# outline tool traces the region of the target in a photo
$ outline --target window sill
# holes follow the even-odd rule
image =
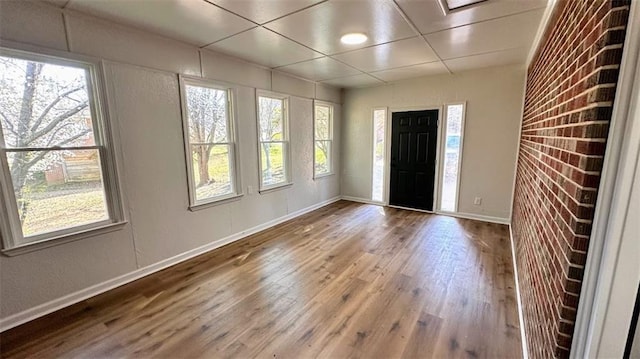
[[[321,174],[317,175],[314,175],[313,179],[316,180],[325,178],[330,177],[335,175],[335,173],[334,172],[330,172],[328,173]]]
[[[222,198],[209,202],[197,204],[189,206],[189,210],[193,212],[220,205],[225,204],[239,200],[243,197],[242,193],[238,194],[237,194]]]
[[[11,248],[2,250],[2,254],[9,256],[15,256],[63,244],[91,237],[119,230],[123,228],[128,222],[123,220],[122,222],[112,223],[89,229],[73,233],[50,238],[35,242],[27,243]]]
[[[287,188],[293,186],[293,183],[291,182],[287,183],[286,183],[273,186],[260,189],[258,192],[261,194],[265,194],[271,192]]]

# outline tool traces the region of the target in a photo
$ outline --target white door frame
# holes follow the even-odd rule
[[[430,213],[436,213],[437,195],[439,192],[440,182],[440,169],[441,155],[440,151],[442,136],[442,123],[443,105],[422,105],[424,106],[404,107],[398,107],[388,108],[387,112],[385,140],[385,156],[384,181],[384,204],[387,206],[396,207],[390,205],[390,169],[391,151],[392,121],[392,114],[398,112],[418,111],[437,110],[438,112],[438,118],[436,152],[436,157],[433,200],[433,210],[431,211],[401,207],[398,208],[420,211]]]
[[[638,183],[640,160],[640,7],[637,1],[632,1],[631,5],[617,90],[610,127],[596,208],[581,293],[570,357],[575,358],[622,357],[624,352],[640,276],[640,266],[638,262],[638,233],[630,233],[631,226],[637,226],[639,212],[630,212],[637,209],[638,187],[633,193],[634,183]]]

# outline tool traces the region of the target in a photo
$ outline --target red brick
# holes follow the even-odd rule
[[[528,70],[516,179],[512,224],[529,351],[531,357],[540,358],[569,356],[587,251],[608,133],[625,35],[629,0],[559,0]]]

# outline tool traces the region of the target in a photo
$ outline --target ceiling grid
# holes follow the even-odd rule
[[[524,63],[548,0],[486,0],[452,10],[442,9],[440,0],[141,0],[129,1],[93,0],[41,0],[57,6],[71,9],[152,32],[312,81],[343,87],[357,87],[377,85],[414,77],[455,73],[479,68]],[[347,45],[340,42],[340,37],[348,33],[362,33],[368,36],[365,42],[357,45]]]

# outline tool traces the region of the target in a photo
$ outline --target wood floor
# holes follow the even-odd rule
[[[0,335],[1,357],[67,357],[88,358],[105,357],[188,358],[192,357],[337,358],[521,357],[521,345],[507,226],[341,201],[270,229],[9,331]]]

